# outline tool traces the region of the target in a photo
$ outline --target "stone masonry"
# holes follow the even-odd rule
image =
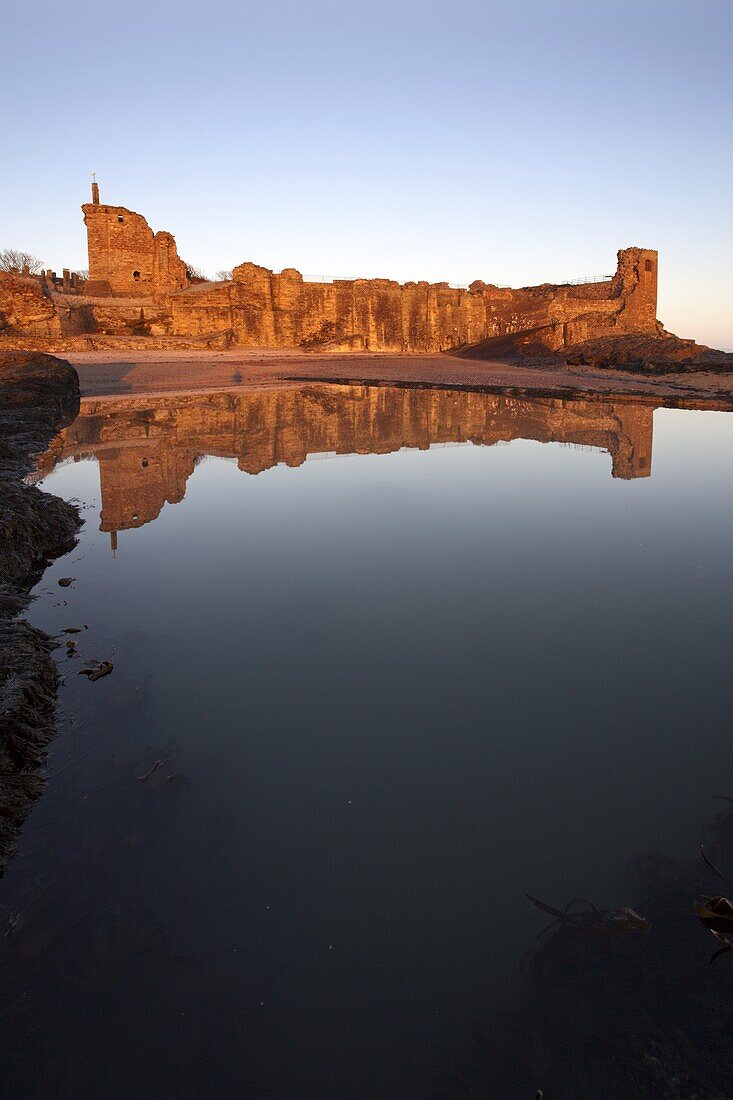
[[[94,339],[115,338],[115,347],[176,346],[227,346],[430,353],[474,347],[497,337],[524,335],[542,348],[556,351],[592,338],[637,333],[657,335],[662,331],[656,318],[658,252],[635,247],[619,250],[615,274],[602,281],[510,289],[477,280],[465,289],[444,283],[410,282],[403,284],[387,279],[336,280],[322,283],[307,282],[297,270],[289,268],[277,273],[248,261],[237,266],[228,282],[209,282],[194,278],[178,255],[175,240],[169,232],[153,232],[143,216],[124,207],[101,204],[97,183],[93,185],[92,202],[82,205],[88,238],[89,281],[18,276],[0,279],[0,344],[21,346],[29,337],[44,339],[44,348],[66,350],[91,346]]]
[[[100,204],[98,184],[93,187],[93,201],[82,206],[88,239],[89,271],[89,282],[98,294],[131,295],[162,295],[174,292],[188,285],[189,279],[184,262],[178,256],[174,238],[170,233],[163,231],[153,232],[144,217],[124,207]]]

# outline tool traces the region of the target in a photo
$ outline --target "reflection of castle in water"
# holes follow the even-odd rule
[[[651,466],[653,406],[598,398],[523,398],[466,390],[396,386],[311,384],[304,387],[262,391],[83,400],[78,419],[58,436],[40,464],[45,474],[59,461],[94,456],[99,462],[102,501],[101,530],[111,532],[114,546],[117,531],[138,527],[156,518],[166,502],[175,503],[184,499],[186,484],[200,455],[236,458],[240,469],[253,475],[281,463],[297,467],[311,454],[390,453],[406,447],[425,449],[434,444],[464,442],[487,446],[520,438],[592,446],[610,452],[613,477],[628,479],[649,476]]]

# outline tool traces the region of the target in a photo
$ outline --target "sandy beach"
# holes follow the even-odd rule
[[[295,350],[243,349],[222,351],[151,351],[133,352],[105,351],[68,353],[64,356],[78,369],[82,396],[123,396],[253,388],[306,381],[381,382],[485,387],[497,392],[556,396],[598,393],[663,399],[692,399],[719,404],[733,403],[733,375],[701,372],[647,376],[630,372],[558,365],[551,360],[526,365],[502,361],[463,359],[453,355],[315,354]]]

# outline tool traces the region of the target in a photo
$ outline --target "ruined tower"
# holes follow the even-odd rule
[[[655,332],[657,327],[657,307],[658,251],[635,247],[619,250],[617,272],[615,278],[619,294],[625,298],[616,323],[617,330],[629,332]]]
[[[168,294],[187,286],[189,281],[184,263],[178,256],[174,237],[169,233],[161,231],[154,234],[144,217],[124,207],[101,204],[99,197],[99,187],[95,179],[92,184],[92,202],[82,206],[87,229],[90,291],[99,294],[128,295],[137,297]]]

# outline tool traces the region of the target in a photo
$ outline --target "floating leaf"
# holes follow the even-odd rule
[[[90,681],[95,681],[110,674],[113,670],[113,663],[110,661],[104,661],[97,667],[89,667],[80,670],[79,675],[86,675]]]
[[[728,898],[721,896],[702,896],[695,904],[694,908],[697,915],[705,927],[715,933],[733,933],[733,902]]]
[[[622,934],[630,932],[647,932],[651,927],[651,922],[631,908],[625,907],[621,909],[603,912],[601,923],[595,924],[594,928],[605,931],[609,931],[615,934]]]

